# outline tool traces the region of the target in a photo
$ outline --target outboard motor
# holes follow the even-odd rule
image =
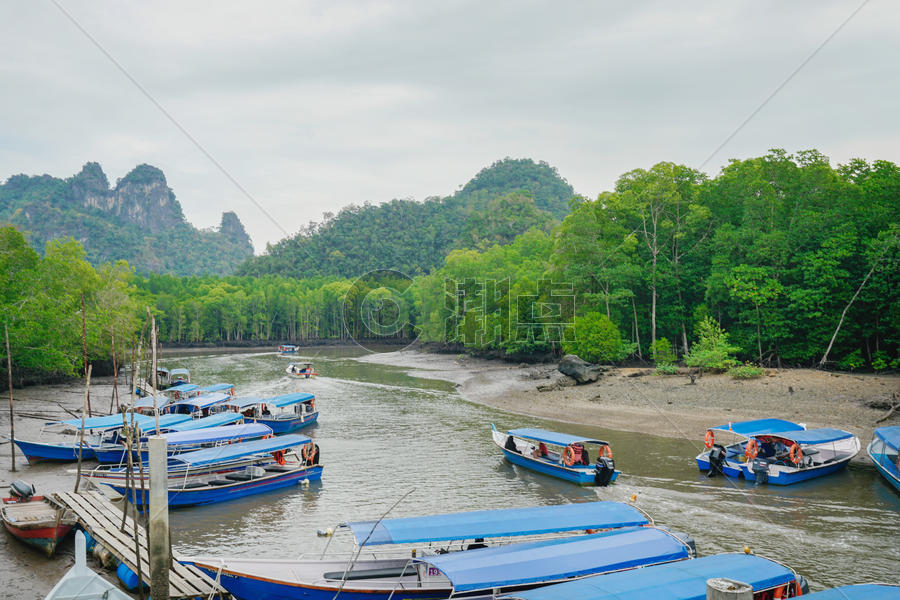
[[[726,457],[726,449],[721,445],[715,443],[710,450],[708,455],[709,465],[708,477],[713,477],[719,474],[724,475],[722,468]]]
[[[809,594],[809,584],[807,579],[802,575],[797,574],[797,579],[802,595],[804,596]]]
[[[10,492],[12,496],[23,502],[28,502],[35,493],[36,491],[33,485],[20,480],[15,480],[10,485]]]
[[[758,483],[767,483],[768,479],[768,472],[769,462],[764,458],[755,458],[751,465],[751,469],[755,476]]]
[[[608,485],[615,471],[614,459],[608,457],[604,457],[602,456],[597,459],[595,466],[595,483],[599,486],[604,487]]]

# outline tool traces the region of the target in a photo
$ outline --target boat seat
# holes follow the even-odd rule
[[[224,478],[233,481],[249,481],[251,478],[250,474],[246,473],[233,473],[231,474],[225,474]]]
[[[215,479],[210,481],[209,480],[208,485],[215,486],[219,486],[230,485],[235,482],[224,479]]]

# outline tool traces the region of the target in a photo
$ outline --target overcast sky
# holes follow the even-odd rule
[[[860,1],[636,2],[260,2],[162,2],[7,0],[0,3],[0,180],[17,173],[71,176],[87,161],[99,161],[113,184],[139,162],[161,167],[190,221],[200,228],[218,224],[222,210],[236,210],[259,251],[304,224],[348,204],[451,194],[487,164],[506,156],[548,161],[582,194],[592,196],[611,188],[621,172],[667,160],[697,167],[860,5]],[[871,0],[703,169],[714,176],[729,158],[757,157],[773,147],[822,150],[835,164],[854,157],[900,161],[900,11],[895,0]],[[92,42],[88,34],[278,222],[273,224]]]

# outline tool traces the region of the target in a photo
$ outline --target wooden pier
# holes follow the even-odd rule
[[[80,524],[93,538],[137,574],[137,564],[133,534],[135,530],[132,518],[127,516],[124,531],[120,529],[122,522],[122,509],[115,506],[100,492],[61,492],[52,494],[53,499],[60,505],[69,509],[75,513]],[[230,595],[196,567],[180,564],[174,555],[169,575],[171,599],[204,598],[214,598],[227,599]],[[137,524],[139,548],[142,579],[149,584],[150,570],[148,543],[144,526]]]

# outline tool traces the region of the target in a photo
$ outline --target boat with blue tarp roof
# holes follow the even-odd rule
[[[859,584],[855,585],[848,585],[817,592],[804,596],[804,599],[815,600],[900,600],[900,586],[895,585],[877,584]]]
[[[295,431],[313,424],[317,421],[318,415],[315,398],[313,394],[297,392],[269,398],[251,397],[231,398],[215,405],[211,409],[213,413],[226,412],[233,412],[241,414],[246,418],[270,426],[276,435]]]
[[[169,505],[174,507],[216,503],[295,485],[303,480],[315,481],[321,478],[322,467],[319,463],[319,449],[308,437],[294,434],[275,437],[269,436],[260,439],[220,445],[176,454],[168,457]],[[124,496],[126,491],[123,481],[126,468],[106,469],[100,467],[85,476],[93,482],[104,484]],[[143,507],[149,498],[139,489],[128,494],[129,500],[139,507]],[[133,481],[141,482],[142,471],[136,465],[132,471]],[[302,455],[295,450],[302,447]]]
[[[173,386],[180,384],[190,384],[190,371],[186,368],[176,368],[169,371],[169,383]]]
[[[234,396],[235,385],[228,383],[218,383],[200,387],[201,394],[220,393],[225,393],[231,396]]]
[[[283,344],[278,347],[278,355],[282,357],[294,357],[299,350],[299,346],[291,344]]]
[[[16,439],[15,443],[30,463],[42,461],[57,461],[70,462],[77,461],[80,455],[82,460],[94,459],[96,449],[105,447],[110,444],[117,445],[119,441],[119,432],[125,425],[122,413],[98,417],[91,417],[84,419],[72,419],[47,423],[42,427],[41,434],[47,433],[59,435],[69,435],[68,439],[55,442],[41,442]],[[143,429],[156,427],[154,419],[146,415],[134,414],[135,425]],[[125,418],[131,425],[132,413],[125,413]],[[183,416],[176,416],[175,421],[185,420]],[[66,434],[67,429],[70,433]]]
[[[774,597],[783,598],[793,597],[805,592],[806,580],[791,569],[775,561],[751,554],[719,554],[690,560],[595,576],[507,595],[503,600],[622,600],[705,600],[707,596],[707,579],[725,578],[746,583],[752,586],[754,600],[770,600]]]
[[[615,467],[609,442],[535,428],[519,428],[502,433],[492,424],[492,439],[510,462],[528,469],[581,485],[595,485],[604,486],[615,481],[620,473]],[[596,453],[596,463],[592,464],[590,456],[592,451]]]
[[[186,414],[198,417],[202,417],[209,416],[211,407],[229,400],[232,396],[230,394],[222,392],[214,392],[173,401],[165,405],[162,410],[166,413],[177,414]]]
[[[712,476],[719,473],[733,477],[742,477],[749,481],[787,485],[831,474],[845,467],[860,450],[860,440],[850,432],[832,428],[806,429],[803,425],[777,419],[764,420],[735,423],[711,428],[706,433],[705,444],[708,449],[696,457],[698,468]],[[718,433],[734,434],[739,440],[726,446],[715,442]]]
[[[872,440],[867,448],[867,453],[879,472],[896,490],[900,492],[900,426],[888,426],[875,429]]]
[[[553,506],[479,511],[441,515],[346,523],[364,556],[355,561],[328,555],[326,550],[319,559],[277,560],[231,558],[199,558],[185,559],[222,583],[234,596],[250,598],[333,598],[337,592],[348,599],[427,598],[492,598],[498,594],[613,571],[688,559],[693,556],[693,543],[690,538],[651,525],[648,517],[634,507],[610,501]],[[406,546],[398,548],[396,544],[417,544],[415,553]],[[599,533],[582,534],[587,530],[605,530]],[[378,546],[391,546],[385,551]]]

